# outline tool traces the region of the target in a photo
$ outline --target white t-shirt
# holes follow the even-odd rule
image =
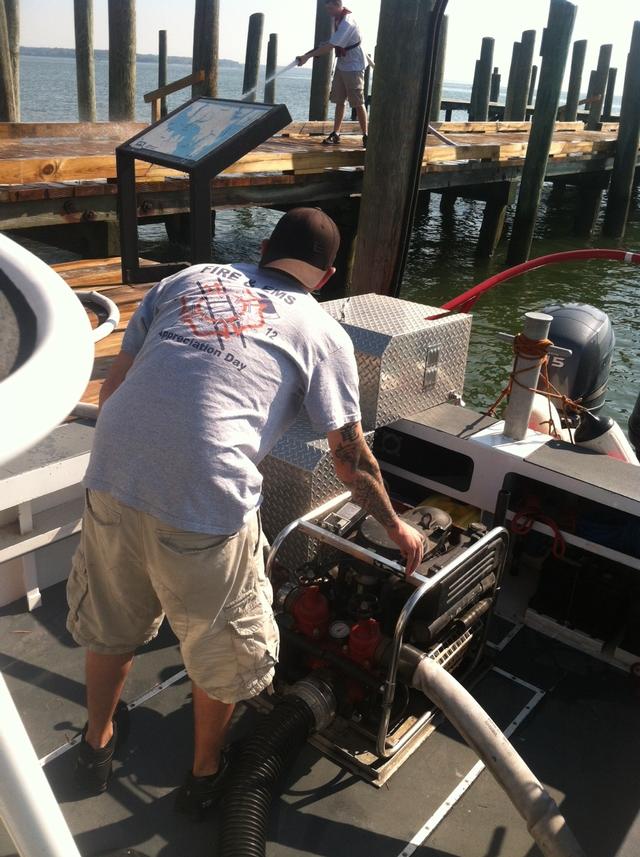
[[[357,23],[350,12],[341,21],[338,27],[330,40],[330,44],[336,47],[346,48],[359,42],[359,46],[348,51],[344,57],[338,57],[336,67],[339,71],[364,71],[366,64],[366,60],[361,41],[361,34]]]
[[[320,435],[360,420],[357,370],[352,341],[344,329],[295,280],[275,270],[247,264],[234,265],[210,264],[193,266],[155,285],[145,296],[126,329],[122,350],[136,357],[124,381],[105,403],[98,419],[85,487],[109,492],[124,503],[181,529],[212,534],[232,534],[241,528],[248,514],[260,505],[262,481],[258,466],[304,407]]]

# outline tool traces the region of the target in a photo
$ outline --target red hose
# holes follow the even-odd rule
[[[570,261],[579,261],[601,259],[640,264],[640,254],[618,249],[583,249],[550,254],[533,259],[519,265],[510,268],[491,277],[442,305],[442,309],[449,311],[468,312],[483,293],[489,290],[500,283],[514,278],[528,271],[550,264],[555,264]],[[430,319],[440,317],[433,315]]]

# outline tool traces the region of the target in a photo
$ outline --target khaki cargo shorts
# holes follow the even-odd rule
[[[353,108],[364,104],[364,71],[343,71],[336,69],[333,78],[330,95],[330,101],[335,104],[342,103],[348,99],[350,106]]]
[[[264,549],[266,542],[261,531],[259,513],[253,513],[240,531],[225,537],[182,531],[121,503],[106,492],[88,490],[80,544],[74,556],[66,591],[69,607],[67,627],[77,644],[97,653],[120,654],[131,652],[155,637],[165,615],[180,643],[182,656],[190,678],[211,697],[229,704],[254,696],[271,684],[279,648],[279,633],[271,608],[272,590],[264,570]]]

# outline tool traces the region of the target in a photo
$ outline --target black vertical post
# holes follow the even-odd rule
[[[18,121],[15,99],[15,93],[7,24],[7,18],[4,3],[0,3],[0,121],[14,122]]]
[[[513,83],[513,94],[510,114],[508,118],[514,121],[525,121],[531,76],[536,34],[534,29],[523,32],[518,55],[518,61]]]
[[[14,98],[16,107],[17,121],[20,121],[20,19],[19,0],[4,0],[7,20],[8,37],[12,68],[14,92]]]
[[[616,153],[609,192],[603,232],[610,237],[620,237],[624,235],[632,193],[640,140],[640,99],[637,94],[640,90],[640,21],[636,21],[634,25],[630,51],[628,55],[620,115]]]
[[[538,66],[534,64],[531,70],[531,76],[529,89],[527,99],[527,106],[533,105],[534,100],[535,88],[537,80]]]
[[[521,42],[514,42],[512,53],[511,63],[509,71],[507,87],[505,99],[505,105],[503,117],[505,121],[512,119],[513,108],[514,88],[517,71],[521,46]]]
[[[74,17],[77,90],[79,120],[83,121],[96,122],[95,71],[93,44],[93,0],[74,0]]]
[[[469,122],[474,120],[476,112],[476,106],[478,90],[478,85],[480,61],[476,59],[474,69],[474,73],[470,98],[469,104],[468,115]]]
[[[570,76],[567,94],[567,102],[562,112],[562,118],[567,121],[576,121],[577,117],[586,54],[587,44],[587,40],[579,40],[574,43],[573,48]]]
[[[529,257],[539,202],[555,127],[561,88],[576,14],[576,6],[566,0],[551,0],[548,23],[543,36],[541,50],[542,60],[536,107],[534,112],[514,223],[507,261],[510,266],[524,261]]]
[[[158,77],[158,89],[167,85],[167,66],[168,62],[167,47],[167,30],[159,30]],[[160,116],[163,117],[167,115],[167,103],[166,96],[162,96],[160,106]]]
[[[192,97],[216,97],[218,88],[219,27],[219,0],[196,0],[194,15],[194,28],[192,72],[204,71],[205,76],[203,81],[192,85]]]
[[[136,72],[136,7],[135,0],[108,0],[109,36],[109,120],[135,120]]]
[[[476,108],[478,121],[486,121],[488,117],[492,68],[495,42],[493,38],[485,37],[482,41],[481,53],[479,62],[478,77],[478,82]]]
[[[606,91],[603,108],[602,119],[604,121],[610,121],[612,114],[612,105],[617,77],[617,68],[611,67],[608,75]]]
[[[323,121],[327,120],[333,58],[331,53],[324,56],[313,58],[309,113],[309,119]],[[314,48],[319,46],[329,41],[333,31],[333,20],[327,13],[325,0],[317,0],[314,43]]]
[[[436,63],[436,68],[433,89],[432,101],[429,120],[436,123],[440,118],[442,95],[443,91],[444,77],[448,31],[448,16],[445,15],[442,21]]]
[[[371,128],[368,144],[351,293],[398,294],[411,234],[422,166],[430,107],[429,102],[430,77],[435,64],[438,30],[433,12],[434,0],[381,0],[375,78],[371,110]]]
[[[277,70],[278,34],[270,34],[268,43],[266,67],[265,80],[265,92],[264,97],[265,103],[275,104],[276,96],[276,84],[275,77]]]
[[[264,14],[260,13],[253,13],[249,19],[242,94],[247,101],[255,101],[258,81],[264,22]]]
[[[137,227],[137,207],[135,177],[135,160],[116,149],[116,166],[118,181],[119,213],[118,217],[120,240],[122,275],[123,283],[135,283],[135,272],[138,266],[138,251],[139,247]]]
[[[601,45],[599,55],[598,64],[594,74],[593,87],[593,94],[597,98],[588,106],[589,116],[586,126],[588,130],[597,130],[599,126],[604,104],[604,100],[612,54],[612,45]]]
[[[495,103],[499,101],[500,93],[501,76],[499,72],[499,68],[495,67],[492,74],[491,81],[490,98],[490,102]]]
[[[212,255],[211,189],[211,181],[206,178],[202,179],[192,172],[190,176],[190,228],[191,260],[193,264],[211,261]]]

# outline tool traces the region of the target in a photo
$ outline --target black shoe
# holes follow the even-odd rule
[[[112,769],[112,760],[118,740],[117,723],[113,720],[113,735],[105,747],[95,750],[86,740],[87,725],[83,728],[81,740],[78,749],[74,774],[76,784],[86,793],[96,795],[103,793],[107,788]]]
[[[323,145],[336,145],[340,144],[340,135],[335,132],[331,132],[323,141]]]
[[[203,820],[206,813],[218,803],[223,794],[229,768],[229,754],[224,750],[221,755],[219,769],[215,774],[201,777],[195,777],[190,770],[184,783],[176,792],[174,807],[176,811],[185,814],[193,821],[199,822]]]

